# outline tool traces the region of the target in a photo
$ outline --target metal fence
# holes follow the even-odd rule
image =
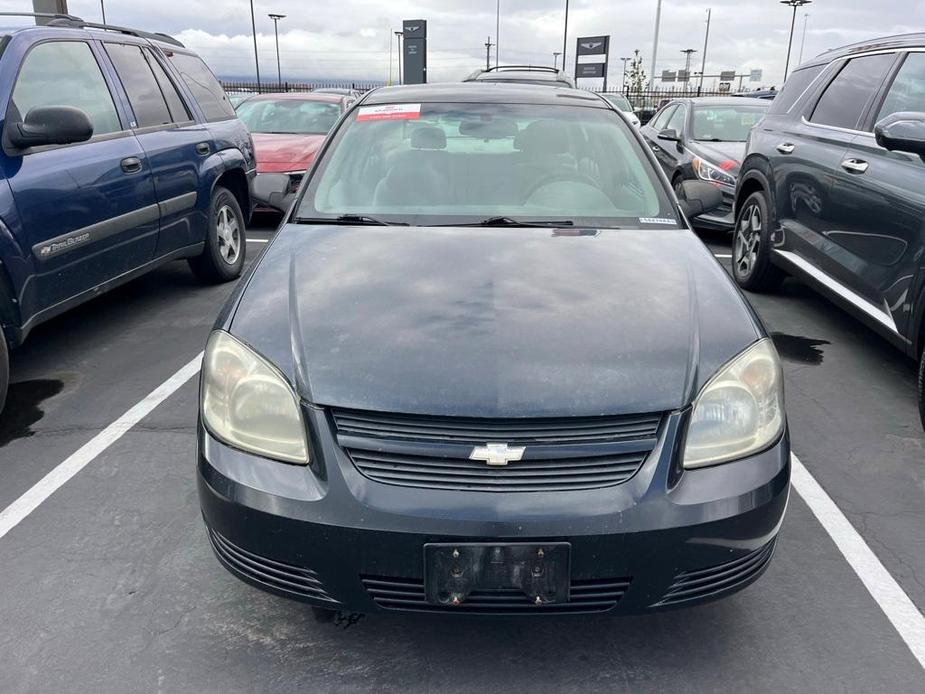
[[[301,92],[308,92],[323,88],[333,88],[352,89],[363,92],[381,86],[380,82],[294,82],[285,81],[281,83],[274,81],[261,81],[260,86],[256,82],[228,81],[223,80],[221,83],[226,92],[245,91],[256,93]]]

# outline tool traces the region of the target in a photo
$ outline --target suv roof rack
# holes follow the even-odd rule
[[[49,18],[54,19],[61,19],[81,21],[80,18],[72,15],[61,13],[44,13],[40,12],[36,13],[3,11],[5,12],[0,12],[0,16],[19,17]]]
[[[524,65],[502,65],[498,66],[494,66],[479,71],[483,73],[499,71],[512,70],[536,71],[541,72],[549,72],[557,74],[563,72],[557,68],[546,66]]]
[[[150,40],[154,40],[170,44],[182,48],[186,48],[181,42],[173,37],[163,33],[143,31],[116,25],[105,24],[85,21],[79,18],[71,16],[66,16],[54,19],[47,25],[52,26],[74,28],[88,28],[106,30],[133,36]]]

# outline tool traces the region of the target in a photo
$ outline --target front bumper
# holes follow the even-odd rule
[[[735,225],[734,206],[734,188],[723,186],[720,188],[723,195],[723,202],[720,207],[709,214],[702,215],[697,217],[692,220],[695,227],[703,229],[723,231],[728,231],[733,230]]]
[[[681,420],[679,412],[666,417],[656,448],[631,480],[609,488],[575,491],[514,493],[451,491],[398,487],[364,478],[336,442],[321,409],[309,412],[315,458],[326,462],[314,470],[262,459],[228,447],[199,427],[198,485],[202,511],[216,555],[235,576],[266,591],[330,608],[361,612],[404,610],[493,614],[609,611],[635,613],[694,603],[725,596],[753,582],[767,567],[789,497],[789,439],[786,434],[773,448],[747,459],[672,476],[673,446]],[[523,594],[473,596],[459,607],[433,606],[423,599],[423,545],[429,542],[570,542],[572,597],[568,603],[533,606]]]

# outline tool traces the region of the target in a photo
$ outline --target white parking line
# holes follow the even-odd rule
[[[807,504],[874,599],[917,659],[921,666],[925,669],[925,618],[830,497],[803,465],[796,455],[792,455],[792,486]]]
[[[792,455],[792,485],[810,509],[923,668],[925,668],[925,618],[830,497],[802,464],[796,455]],[[199,372],[204,354],[200,353],[153,391],[56,467],[0,513],[0,539],[15,527],[61,487]]]
[[[253,238],[247,238],[247,241],[251,243],[268,243],[269,239]]]
[[[193,359],[153,391],[53,469],[21,496],[0,512],[0,539],[4,536],[88,464],[131,429],[172,394],[199,372],[203,353]]]
[[[715,258],[730,258],[733,256],[730,254],[724,254],[714,253]]]

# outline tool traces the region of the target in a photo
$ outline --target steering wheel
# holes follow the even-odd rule
[[[597,182],[592,178],[586,174],[575,170],[563,170],[550,174],[538,180],[527,192],[525,199],[531,198],[537,190],[549,184],[562,181],[567,182],[574,182],[586,184],[600,191],[601,190]]]

